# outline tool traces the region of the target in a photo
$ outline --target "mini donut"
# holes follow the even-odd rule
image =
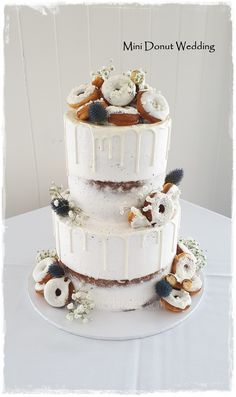
[[[56,262],[55,258],[48,257],[41,260],[41,261],[37,263],[33,271],[33,278],[36,283],[44,284],[53,277],[48,273],[48,272],[50,265],[51,265]]]
[[[189,292],[190,295],[194,295],[198,293],[201,290],[202,286],[202,281],[200,277],[196,275],[195,274],[191,280],[184,280],[182,284],[185,291]]]
[[[125,106],[129,104],[134,98],[136,94],[136,87],[132,80],[128,76],[124,75],[115,75],[117,76],[112,76],[105,80],[101,88],[102,93],[104,97],[108,102],[110,104],[116,106]]]
[[[130,106],[126,107],[110,106],[107,107],[108,117],[108,122],[119,126],[124,126],[133,125],[139,123],[139,119],[140,117],[138,112],[135,108]]]
[[[166,100],[160,93],[155,91],[156,90],[149,90],[147,91],[142,91],[138,92],[137,97],[137,108],[142,117],[152,123],[160,122],[161,121],[165,120],[169,114],[169,108],[168,104]]]
[[[95,87],[100,88],[102,85],[104,81],[103,78],[97,75],[97,77],[96,75],[92,81],[92,85],[97,86]]]
[[[174,288],[176,289],[180,289],[182,288],[182,284],[178,282],[176,276],[174,274],[170,273],[165,276],[166,281]]]
[[[36,283],[35,286],[35,291],[41,295],[45,294],[44,293],[44,290],[45,284]]]
[[[194,256],[187,254],[189,253],[181,253],[177,255],[176,255],[173,262],[172,267],[172,273],[174,273],[176,277],[179,282],[182,282],[183,280],[192,279],[195,274],[196,270],[196,262],[193,257]]]
[[[98,102],[105,108],[108,106],[104,99],[101,98],[95,101],[90,101],[90,102],[85,104],[81,106],[77,109],[77,117],[82,121],[88,120],[89,116],[89,106],[91,103]]]
[[[150,224],[148,220],[142,213],[138,208],[132,207],[128,214],[128,221],[133,228],[137,228],[150,226]]]
[[[161,226],[167,222],[172,218],[174,211],[174,207],[172,201],[168,195],[160,192],[154,192],[147,196],[144,203],[142,210],[143,215],[147,218],[149,222],[153,225]]]
[[[44,297],[47,303],[52,306],[55,307],[63,307],[70,301],[72,293],[73,293],[74,289],[73,283],[71,281],[68,277],[61,277],[57,278],[54,278],[48,281],[44,288]]]
[[[87,103],[91,101],[95,101],[101,97],[101,93],[99,89],[94,85],[90,84],[82,84],[78,87],[76,87],[72,89],[67,98],[67,102],[69,106],[76,109]]]
[[[180,290],[173,289],[167,297],[162,297],[160,300],[161,304],[165,307],[164,308],[173,312],[181,312],[188,309],[190,307],[191,303],[191,298],[190,294],[186,291],[182,289]]]

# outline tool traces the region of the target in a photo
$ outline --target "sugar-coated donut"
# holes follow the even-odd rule
[[[178,281],[181,282],[184,280],[192,279],[195,274],[196,270],[196,262],[193,256],[187,253],[181,253],[177,255],[176,255],[173,262],[172,267],[172,273],[174,273]]]
[[[67,98],[67,102],[69,106],[76,109],[87,103],[91,101],[95,101],[95,100],[100,98],[101,97],[101,93],[99,89],[94,85],[90,84],[82,84],[78,87],[76,87],[72,89]]]
[[[90,101],[90,102],[85,104],[81,106],[77,109],[77,117],[82,121],[88,120],[89,116],[89,105],[92,103],[99,102],[105,109],[108,106],[104,99],[101,98],[95,101]]]
[[[69,301],[73,292],[74,288],[73,284],[69,278],[67,277],[60,277],[58,278],[54,278],[48,281],[44,288],[44,297],[47,303],[52,306],[55,307],[64,307]]]
[[[47,257],[38,262],[35,267],[33,271],[33,278],[36,283],[45,283],[52,277],[48,272],[50,264],[51,265],[56,262],[55,258]]]
[[[182,289],[180,290],[173,289],[170,294],[166,297],[162,297],[160,300],[161,304],[165,307],[165,309],[169,310],[173,312],[181,312],[188,309],[190,307],[191,303],[191,298],[190,294],[186,291]]]
[[[198,293],[201,290],[202,286],[202,281],[200,277],[196,275],[194,275],[191,280],[184,280],[182,284],[185,291],[189,292],[190,295],[194,295]]]
[[[142,117],[146,120],[152,123],[160,122],[165,120],[169,114],[169,106],[166,100],[160,93],[155,91],[156,90],[149,90],[145,91],[142,91],[138,92],[137,97],[137,108]]]
[[[154,192],[147,196],[144,203],[142,210],[143,215],[147,218],[149,222],[153,225],[161,226],[167,222],[172,218],[174,210],[174,207],[172,201],[168,195],[160,192]]]
[[[133,107],[129,106],[125,107],[113,106],[109,106],[107,107],[108,117],[108,122],[119,126],[124,126],[133,125],[138,123],[140,118],[138,111]]]
[[[136,87],[132,80],[128,76],[122,75],[115,75],[105,80],[101,88],[102,93],[104,97],[108,102],[110,104],[116,106],[125,106],[129,104],[134,98],[136,94]]]

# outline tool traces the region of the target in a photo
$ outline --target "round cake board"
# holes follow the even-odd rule
[[[31,302],[34,308],[44,319],[58,328],[69,333],[88,338],[104,340],[125,340],[143,338],[155,335],[164,332],[173,328],[180,324],[195,312],[201,301],[204,291],[204,280],[202,275],[203,286],[200,292],[192,297],[192,304],[190,308],[185,311],[178,313],[171,312],[163,308],[158,301],[141,309],[131,311],[119,312],[113,312],[94,309],[89,316],[90,320],[86,323],[83,323],[79,320],[71,320],[66,319],[66,315],[69,311],[65,308],[56,308],[49,306],[41,295],[35,292],[35,283],[30,273],[28,281],[28,291]]]

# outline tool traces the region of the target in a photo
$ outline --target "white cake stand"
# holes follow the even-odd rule
[[[143,338],[155,335],[166,331],[180,324],[191,315],[196,310],[200,303],[203,295],[204,285],[199,293],[192,297],[192,305],[188,310],[178,313],[174,313],[166,310],[160,306],[158,302],[138,310],[122,312],[111,312],[98,310],[94,309],[90,315],[91,320],[87,323],[81,323],[79,319],[71,321],[66,319],[66,315],[69,311],[65,308],[54,308],[48,305],[42,296],[36,293],[34,287],[35,284],[30,273],[28,281],[28,291],[31,302],[35,310],[47,321],[62,330],[79,336],[95,339],[108,340],[125,340]],[[203,276],[201,275],[203,281]]]

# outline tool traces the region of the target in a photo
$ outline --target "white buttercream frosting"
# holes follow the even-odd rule
[[[164,96],[154,90],[144,91],[141,97],[141,102],[144,109],[149,114],[157,119],[161,120],[165,120],[169,114],[169,106]]]
[[[161,298],[171,305],[180,309],[185,309],[186,307],[191,305],[191,298],[190,294],[186,291],[182,290],[178,290],[172,289],[171,293],[166,297],[165,298]]]
[[[120,106],[124,106],[129,104],[134,98],[136,94],[136,87],[135,85],[129,77],[124,75],[117,75],[109,78],[104,82],[101,89],[103,94],[105,98],[111,105]]]
[[[37,263],[33,271],[33,277],[35,282],[40,282],[43,280],[47,273],[50,265],[54,263],[55,262],[55,258],[52,258],[48,257],[44,259]]]
[[[70,104],[77,104],[79,103],[88,97],[94,92],[96,88],[94,85],[90,84],[81,84],[81,85],[72,89],[67,98],[67,103]]]

